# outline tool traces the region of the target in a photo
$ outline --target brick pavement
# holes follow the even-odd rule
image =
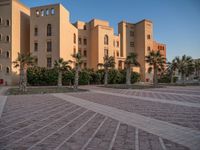
[[[8,150],[37,149],[50,149],[62,150],[66,149],[77,150],[91,149],[112,150],[188,150],[199,150],[198,141],[200,141],[199,132],[200,132],[199,123],[199,116],[200,111],[197,105],[200,104],[198,94],[199,87],[190,87],[182,88],[172,87],[175,92],[171,92],[171,88],[162,89],[144,90],[129,90],[107,89],[96,87],[95,90],[112,93],[111,95],[104,93],[98,93],[90,92],[71,94],[59,94],[55,97],[47,94],[39,95],[9,96],[4,107],[0,124],[0,149]],[[149,101],[141,98],[142,97],[158,99],[158,101]],[[124,97],[123,95],[132,96],[137,96],[141,99]],[[163,100],[172,101],[168,103],[159,102]],[[76,103],[77,97],[80,101],[80,104]],[[181,103],[170,103],[175,101]],[[63,95],[58,99],[58,95]],[[90,103],[95,101],[94,105]],[[192,107],[196,104],[197,107]],[[121,94],[121,96],[116,94]]]

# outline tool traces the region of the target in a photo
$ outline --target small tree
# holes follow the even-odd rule
[[[131,70],[132,66],[139,66],[139,62],[137,60],[137,54],[135,53],[130,53],[129,57],[128,55],[125,61],[126,69],[126,83],[127,85],[131,85],[131,73],[132,71]]]
[[[115,57],[111,56],[106,55],[104,58],[104,63],[102,63],[104,64],[100,63],[97,65],[104,68],[105,75],[104,76],[104,85],[107,85],[108,83],[108,73],[110,68],[114,68],[115,64],[114,58]]]
[[[183,81],[183,85],[185,82],[186,76],[188,76],[193,73],[194,69],[194,66],[192,57],[184,55],[180,58],[181,57],[176,57],[175,60],[176,58],[178,72],[181,74],[181,80]]]
[[[71,69],[71,68],[69,64],[69,61],[64,61],[63,57],[62,59],[61,57],[60,59],[55,61],[54,66],[54,67],[58,72],[58,86],[61,87],[62,85],[62,76],[65,70],[66,71]]]
[[[172,62],[168,62],[167,65],[167,70],[169,73],[170,75],[170,79],[172,85],[174,81],[173,82],[174,78],[174,72],[175,72],[177,68],[177,64],[176,59],[173,59]]]
[[[196,59],[195,61],[194,59],[194,65],[195,75],[199,80],[200,78],[200,59]]]
[[[165,69],[164,68],[166,58],[163,57],[160,53],[160,51],[151,51],[147,57],[146,55],[146,62],[151,66],[148,69],[148,71],[149,73],[153,71],[154,72],[153,75],[153,79],[154,87],[157,87],[158,81],[158,72],[160,72]]]
[[[83,63],[81,54],[79,53],[74,54],[72,55],[73,59],[73,61],[72,61],[74,65],[75,73],[74,88],[74,90],[77,90],[78,88],[79,74],[79,73],[81,69],[81,64]]]
[[[30,55],[32,54],[22,54],[18,53],[18,57],[13,63],[14,67],[17,68],[19,67],[20,72],[20,76],[19,87],[20,91],[25,92],[27,91],[27,71],[28,67],[33,66],[35,63],[35,59]]]

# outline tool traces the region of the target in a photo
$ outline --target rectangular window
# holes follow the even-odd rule
[[[50,68],[52,67],[52,58],[48,57],[50,58],[47,58],[47,67]]]
[[[2,65],[0,63],[0,71],[2,71]]]
[[[38,51],[38,43],[36,41],[34,44],[34,51]]]
[[[151,35],[149,33],[147,36],[147,39],[151,39]]]
[[[82,42],[82,39],[80,37],[78,40],[79,44],[83,43]]]
[[[134,37],[134,31],[130,31],[130,36],[133,37]]]
[[[104,56],[108,56],[108,49],[104,49]]]
[[[8,20],[6,20],[6,26],[10,26],[10,21]]]
[[[87,52],[88,51],[84,50],[84,56],[87,57]]]
[[[84,63],[84,68],[86,68],[87,67],[87,63]]]
[[[47,52],[51,52],[52,50],[52,42],[51,41],[47,41]]]
[[[78,53],[81,54],[81,48],[79,48]]]
[[[119,47],[119,41],[117,41],[117,47]]]
[[[130,42],[130,47],[134,47],[134,42]]]
[[[37,36],[38,36],[38,28],[36,26],[34,29],[34,35]]]
[[[83,39],[85,40],[83,41],[84,45],[87,45],[87,39]]]
[[[148,46],[147,49],[149,52],[151,50],[150,46]]]

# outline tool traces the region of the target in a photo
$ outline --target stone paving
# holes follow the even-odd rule
[[[174,87],[162,89],[130,90],[108,89],[97,87],[92,87],[93,91],[88,92],[65,94],[52,94],[36,95],[14,96],[8,96],[3,111],[0,122],[0,149],[5,150],[25,150],[23,149],[46,150],[52,149],[59,150],[147,150],[200,150],[200,108],[189,104],[200,104],[200,87]],[[144,99],[149,98],[160,99],[160,101],[149,101]],[[161,100],[174,101],[178,103],[165,103]],[[4,97],[0,96],[0,102]],[[184,103],[187,105],[180,105]]]

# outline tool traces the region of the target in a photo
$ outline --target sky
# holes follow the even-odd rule
[[[70,13],[70,19],[72,23],[76,22],[78,20],[85,21],[87,22],[94,18],[105,20],[109,21],[110,25],[114,27],[115,33],[118,33],[117,28],[119,22],[123,20],[128,22],[135,23],[144,19],[149,19],[153,22],[154,28],[154,40],[167,45],[167,58],[170,62],[175,56],[181,56],[184,54],[191,56],[194,58],[200,58],[200,0],[36,0],[19,0],[23,3],[29,7],[32,7],[56,3],[61,3],[67,8]]]

